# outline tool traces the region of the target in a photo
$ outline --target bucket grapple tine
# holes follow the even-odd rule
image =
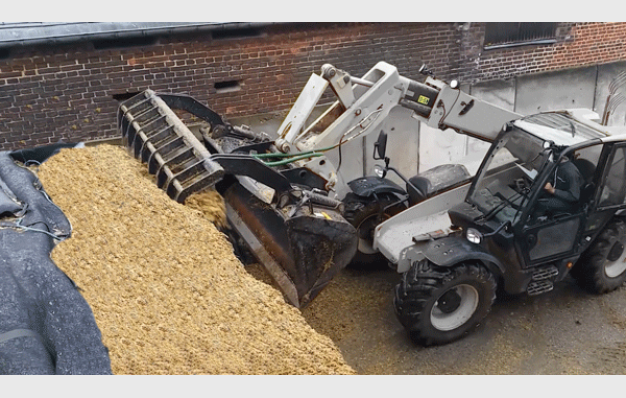
[[[188,148],[180,148],[177,152],[173,153],[170,158],[164,160],[162,165],[160,165],[154,174],[156,175],[157,179],[157,185],[160,187],[166,185],[167,179],[163,177],[164,173],[163,166],[168,165],[169,169],[175,173],[179,170],[183,170],[197,160],[194,154],[192,149]]]
[[[134,156],[148,164],[148,171],[152,174],[159,173],[158,179],[170,197],[182,203],[188,195],[201,189],[214,185],[224,176],[224,170],[220,165],[210,159],[211,154],[172,110],[153,90],[147,90],[121,103],[119,113],[119,123],[125,144],[132,150]],[[183,169],[179,169],[182,164],[173,160],[182,160],[178,155],[186,151],[194,155],[195,160],[192,165],[187,165],[190,161],[189,157],[184,157]],[[186,181],[178,180],[184,177]],[[178,169],[171,170],[172,166]]]
[[[163,138],[168,136],[172,133],[168,132],[174,127],[165,123],[165,126],[159,129],[154,130],[147,136],[147,140],[142,142],[138,147],[139,149],[135,152],[137,157],[141,159],[143,162],[147,162],[148,159],[151,152],[145,147],[149,142],[162,140]]]
[[[146,132],[152,123],[165,117],[159,113],[158,109],[151,107],[147,107],[147,102],[141,100],[142,107],[136,110],[140,113],[126,113],[126,117],[128,124],[126,127],[127,134],[127,140],[128,146],[135,149],[135,153],[136,155],[139,145],[137,138],[141,139],[141,141],[145,141],[146,137]]]
[[[208,187],[216,184],[218,180],[214,174],[207,171],[203,162],[199,162],[194,164],[177,174],[166,183],[166,191],[170,197],[181,203],[185,201],[188,196],[194,192],[198,192]]]
[[[155,151],[155,143],[160,142],[173,134],[173,126],[167,126],[167,127],[157,131],[148,136],[145,141],[143,141],[138,152],[136,152],[136,156],[141,159],[142,162],[149,164],[150,157]]]
[[[122,134],[123,138],[126,142],[131,143],[134,141],[134,132],[129,130],[132,119],[127,116],[132,116],[127,114],[127,113],[131,112],[135,113],[135,108],[140,107],[149,107],[149,98],[144,97],[140,98],[138,97],[131,105],[130,102],[123,112],[121,106],[118,112],[118,129]],[[129,136],[130,133],[133,136]]]
[[[168,156],[173,150],[178,149],[182,147],[187,147],[183,137],[175,135],[173,136],[170,135],[165,139],[154,145],[154,149],[151,153],[147,161],[149,171],[152,175],[159,169],[161,165],[165,164]]]
[[[141,143],[136,140],[133,143],[133,147],[135,156],[138,156],[144,143],[150,140],[150,139],[154,134],[156,128],[162,126],[163,124],[167,125],[166,120],[165,122],[166,116],[165,115],[161,115],[148,122],[142,124],[138,135],[141,137]]]

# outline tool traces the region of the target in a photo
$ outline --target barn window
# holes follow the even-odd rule
[[[217,93],[226,93],[231,92],[238,91],[242,88],[241,87],[238,81],[232,81],[216,82],[214,85],[215,88]]]
[[[504,23],[486,23],[484,48],[489,49],[511,47],[526,45],[551,44],[556,42],[556,29],[557,23],[551,22],[540,22],[536,23],[520,22],[508,22]]]

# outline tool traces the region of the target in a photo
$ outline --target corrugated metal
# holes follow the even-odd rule
[[[222,29],[247,28],[268,25],[268,23],[224,23],[208,22],[204,23],[192,22],[140,22],[136,23],[126,22],[60,22],[56,23],[50,22],[41,23],[35,22],[26,22],[10,23],[0,22],[0,47],[8,47],[21,45],[44,44],[52,44],[91,39],[108,39],[164,34],[187,33]]]

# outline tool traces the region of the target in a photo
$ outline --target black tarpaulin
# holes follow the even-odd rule
[[[50,259],[50,253],[56,243],[71,235],[71,225],[61,210],[50,201],[33,173],[15,163],[9,152],[0,152],[0,209],[5,209],[0,220],[0,374],[111,374],[108,352],[101,340],[101,333],[97,326],[91,309],[74,284]]]

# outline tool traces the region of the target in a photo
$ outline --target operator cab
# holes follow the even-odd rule
[[[572,213],[585,205],[583,198],[588,200],[602,149],[601,140],[605,135],[561,113],[547,113],[532,116],[514,121],[507,126],[507,130],[494,143],[484,161],[468,194],[467,202],[475,206],[485,219],[493,219],[514,224],[524,216],[532,215],[530,203],[537,204],[534,199],[542,196],[546,183],[554,179],[553,175],[560,164],[571,161],[580,180],[576,197],[581,198],[563,213]],[[551,216],[559,215],[552,212]]]
[[[566,113],[555,112],[535,115],[513,121],[506,126],[505,130],[492,145],[470,188],[465,202],[451,209],[449,213],[453,224],[471,230],[471,234],[478,236],[474,241],[494,253],[498,253],[523,268],[560,259],[575,258],[584,248],[584,240],[589,241],[599,225],[603,225],[602,212],[592,212],[598,205],[608,207],[624,203],[626,167],[624,156],[626,147],[607,144],[601,139],[607,136],[601,131],[578,121]],[[558,169],[568,162],[571,174],[575,174],[576,181],[569,204],[553,211],[541,210],[542,201],[552,200],[545,186],[558,178],[556,189],[570,186],[563,182]],[[607,162],[601,160],[609,156],[614,160]],[[608,164],[603,168],[597,165]],[[605,184],[597,183],[606,180]]]

